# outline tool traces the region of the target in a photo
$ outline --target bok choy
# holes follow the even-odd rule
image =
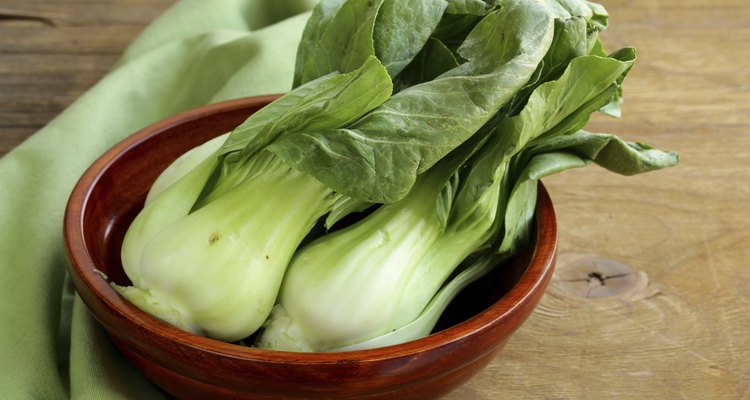
[[[570,117],[587,119],[594,110],[608,104],[619,80],[628,72],[634,60],[634,52],[626,50],[611,57],[585,56],[574,59],[558,79],[540,84],[532,93],[520,114],[484,130],[423,175],[405,199],[380,207],[365,219],[351,226],[324,236],[299,250],[293,259],[282,284],[278,304],[274,309],[257,344],[261,347],[297,351],[330,351],[360,349],[399,343],[429,334],[443,310],[465,285],[485,274],[492,267],[522,250],[528,242],[537,180],[551,173],[582,166],[593,160],[605,167],[614,163],[641,172],[664,163],[644,164],[649,154],[627,146],[606,154],[600,152],[614,139],[604,136],[592,137],[588,153],[574,147],[575,141],[564,142],[537,155],[530,147],[531,159],[521,151],[529,144],[543,139],[548,143],[559,136],[583,138],[584,133],[571,130]],[[474,154],[466,160],[465,153]]]
[[[428,335],[444,308],[461,289],[522,250],[528,244],[538,178],[593,162],[618,173],[635,174],[676,164],[676,154],[581,130],[594,111],[619,115],[623,81],[636,59],[633,48],[607,54],[597,36],[608,22],[602,6],[582,0],[322,0],[311,14],[298,49],[293,90],[249,117],[230,133],[189,151],[165,170],[152,187],[144,207],[127,232],[122,249],[122,264],[133,285],[116,289],[143,310],[188,331],[226,341],[243,340],[264,325],[255,345],[280,350],[325,351],[366,348],[397,343]],[[343,229],[334,229],[342,218],[370,207],[366,217]],[[321,234],[312,228],[323,224],[330,230]]]

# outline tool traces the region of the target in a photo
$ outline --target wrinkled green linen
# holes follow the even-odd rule
[[[143,378],[119,355],[73,291],[66,274],[67,257],[62,236],[62,219],[67,199],[77,179],[98,156],[126,136],[152,123],[181,111],[212,102],[254,95],[284,92],[291,88],[297,45],[314,0],[181,0],[153,22],[127,50],[111,72],[47,126],[0,160],[0,341],[0,399],[138,399],[161,398],[162,394]]]

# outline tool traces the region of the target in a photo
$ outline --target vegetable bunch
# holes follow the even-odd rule
[[[336,351],[391,345],[429,334],[443,310],[461,289],[523,250],[529,241],[538,180],[549,174],[594,163],[621,174],[635,174],[677,164],[677,154],[582,130],[593,112],[600,111],[619,117],[622,82],[635,61],[635,51],[629,47],[607,55],[597,35],[607,24],[607,13],[599,4],[575,0],[322,0],[310,17],[298,49],[293,90],[256,113],[231,132],[190,151],[165,170],[152,187],[144,207],[127,232],[122,249],[122,265],[134,286],[115,288],[138,307],[178,327],[221,340],[236,341],[256,333],[258,347],[300,351]],[[344,228],[337,228],[342,217],[364,215]]]

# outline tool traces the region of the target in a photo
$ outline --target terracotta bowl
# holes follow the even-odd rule
[[[92,314],[103,326],[122,355],[139,369],[144,376],[171,395],[180,398],[309,399],[399,398],[404,399],[437,398],[462,384],[494,358],[513,332],[526,320],[540,299],[552,275],[556,252],[556,220],[549,196],[541,184],[537,204],[536,232],[532,248],[507,265],[499,266],[492,275],[471,287],[454,301],[431,336],[404,344],[370,350],[334,353],[300,353],[260,350],[205,338],[181,331],[141,311],[122,298],[109,285],[109,281],[130,284],[122,269],[119,256],[122,238],[128,225],[141,208],[148,189],[160,172],[180,154],[212,137],[227,132],[277,96],[242,99],[216,104],[186,112],[153,125],[122,141],[97,160],[81,178],[71,195],[65,217],[64,232],[71,261],[69,271],[77,291]]]

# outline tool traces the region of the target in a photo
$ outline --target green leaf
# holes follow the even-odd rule
[[[592,30],[602,31],[606,29],[608,25],[608,18],[609,16],[607,10],[600,4],[592,2],[586,1],[587,6],[591,9],[592,13],[591,18],[589,18],[589,23]]]
[[[395,77],[417,55],[439,23],[447,4],[444,0],[350,0],[343,3],[339,0],[324,0],[314,9],[299,46],[294,82],[295,86],[334,72],[346,73],[357,68],[369,57],[375,55],[386,68],[391,76]]]
[[[559,80],[542,84],[532,95],[527,105],[519,116],[506,120],[500,129],[504,132],[513,132],[509,137],[508,143],[512,143],[515,148],[519,149],[527,142],[542,134],[547,135],[570,132],[570,126],[574,126],[581,121],[586,122],[592,112],[609,102],[614,91],[635,61],[634,53],[628,53],[633,56],[621,59],[592,56],[585,56],[574,59]]]
[[[612,135],[607,142],[607,143],[594,159],[597,164],[611,171],[624,175],[632,175],[664,168],[667,167],[677,165],[679,158],[677,152],[659,150],[642,143],[636,143],[626,142]]]
[[[570,16],[577,16],[584,17],[588,22],[589,30],[600,31],[606,29],[608,13],[602,5],[583,0],[543,0],[549,8],[553,10],[560,18],[565,19]]]
[[[607,57],[609,55],[608,54],[605,49],[604,46],[603,42],[598,38],[595,40],[594,44],[591,49],[589,55],[594,55],[603,57]]]
[[[483,16],[468,14],[445,14],[433,33],[433,37],[444,43],[454,53],[471,31],[481,20]]]
[[[254,167],[248,161],[253,155],[266,148],[280,137],[288,136],[300,131],[309,130],[322,130],[348,125],[390,97],[392,85],[386,70],[375,57],[370,57],[359,69],[346,74],[331,74],[300,86],[258,111],[231,132],[227,140],[219,151],[221,163],[201,193],[197,206],[203,204],[207,199],[218,196],[232,188],[244,180]]]
[[[503,239],[497,251],[502,256],[512,256],[526,247],[530,239],[531,230],[536,203],[537,189],[537,181],[546,176],[569,169],[583,167],[588,164],[588,160],[571,153],[560,151],[539,154],[533,157],[523,170],[515,183],[508,199],[503,220],[504,224],[504,232]]]
[[[654,149],[647,145],[638,143],[629,143],[611,134],[594,134],[582,131],[567,135],[552,137],[539,144],[530,147],[517,157],[524,166],[515,183],[509,198],[504,217],[505,232],[498,252],[502,255],[512,255],[524,247],[529,241],[536,198],[537,181],[546,176],[569,169],[581,167],[593,162],[613,172],[625,175],[632,175],[651,171],[676,165],[679,160],[678,153]]]
[[[552,137],[531,146],[524,152],[530,155],[554,151],[563,150],[574,153],[591,160],[603,167],[613,172],[625,175],[632,175],[651,171],[676,165],[680,159],[677,153],[670,151],[657,150],[648,145],[641,143],[626,142],[612,134],[591,133],[582,130],[568,135]]]
[[[346,128],[314,131],[310,130],[282,138],[268,148],[296,168],[311,174],[340,193],[368,202],[392,202],[401,198],[409,191],[417,176],[427,170],[439,160],[470,137],[492,117],[529,80],[551,43],[554,27],[553,21],[545,7],[532,3],[509,0],[503,8],[487,15],[470,34],[458,52],[468,61],[433,80],[410,87],[394,95],[374,110]]]
[[[566,133],[570,127],[586,122],[591,114],[611,97],[611,89],[617,80],[629,67],[629,62],[593,56],[585,56],[574,59],[560,78],[540,85],[531,95],[526,105],[519,115],[502,121],[496,128],[496,133],[487,142],[474,162],[482,165],[474,168],[466,179],[466,186],[459,194],[459,198],[456,202],[457,207],[470,207],[485,189],[500,179],[506,179],[507,169],[510,160],[530,142],[538,137]],[[590,106],[592,101],[597,102],[595,106]]]
[[[559,15],[555,22],[555,31],[551,45],[541,64],[530,81],[515,95],[506,115],[511,116],[517,115],[526,103],[533,90],[539,85],[545,82],[558,79],[572,60],[580,56],[587,55],[590,51],[587,41],[587,22],[583,16],[570,16],[561,11],[564,15]]]
[[[407,66],[423,47],[440,21],[447,4],[444,0],[385,0],[381,6],[374,26],[373,37],[375,54],[387,69],[391,77],[395,77]]]
[[[627,71],[616,82],[617,86],[609,103],[601,107],[598,111],[615,118],[620,118],[622,113],[621,109],[623,102],[623,88],[622,84],[627,73]],[[611,55],[611,57],[622,60],[635,60],[635,48],[625,48],[619,50]],[[599,50],[603,51],[603,48]]]
[[[439,40],[431,37],[420,52],[412,61],[396,78],[394,82],[394,92],[398,92],[408,87],[421,83],[433,80],[447,71],[457,67],[458,63],[452,51]]]
[[[244,159],[271,143],[277,136],[305,130],[317,130],[344,126],[354,121],[389,98],[392,89],[390,80],[384,68],[375,57],[370,57],[361,67],[347,74],[332,74],[311,82],[299,87],[268,105],[251,116],[244,122],[234,129],[220,151],[220,155],[226,155],[228,163]]]
[[[331,24],[343,5],[348,0],[321,0],[313,10],[305,26],[297,51],[295,62],[295,72],[293,82],[295,88],[303,83],[302,78],[306,61],[314,55],[317,47],[327,29],[331,26]]]
[[[481,0],[448,0],[448,6],[446,10],[446,14],[468,14],[480,16],[483,16],[492,11],[500,1],[492,1],[488,2]]]
[[[343,2],[339,0],[323,0],[314,10],[304,32],[298,49],[297,60],[294,82],[294,87],[334,72],[347,73],[360,67],[367,59],[375,54],[373,39],[373,33],[376,17],[383,0],[348,0]]]
[[[491,82],[495,76],[481,77],[482,74],[494,75],[505,70],[512,60],[525,59],[529,61],[534,61],[534,69],[548,49],[552,41],[554,32],[553,17],[545,6],[532,3],[528,3],[518,0],[508,0],[504,7],[485,16],[470,32],[457,51],[460,56],[468,61],[444,75],[448,77],[471,76],[479,75],[484,84],[485,79]],[[532,54],[522,55],[521,51],[532,51]],[[530,76],[527,70],[526,77]]]
[[[577,57],[587,55],[591,50],[587,42],[587,22],[584,17],[574,16],[567,19],[557,19],[555,22],[555,35],[549,52],[545,57],[545,63],[546,69],[544,76],[556,79],[573,59]]]

